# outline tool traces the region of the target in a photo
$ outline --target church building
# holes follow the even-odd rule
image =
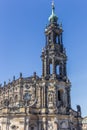
[[[62,24],[58,23],[58,18],[55,13],[55,7],[53,2],[52,5],[52,13],[49,18],[49,24],[46,26],[45,31],[45,35],[46,41],[44,42],[45,46],[42,50],[41,58],[42,62],[42,76],[40,77],[35,73],[30,77],[23,77],[21,72],[20,77],[16,80],[13,76],[13,81],[6,84],[4,81],[4,86],[0,86],[0,130],[82,130],[82,124],[81,109],[79,105],[77,105],[77,111],[73,110],[71,106],[71,94],[70,96],[71,88],[71,83],[69,79],[68,78],[66,64],[67,66],[67,57],[63,42],[62,36],[63,32]]]

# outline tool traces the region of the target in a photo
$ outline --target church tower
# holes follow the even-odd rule
[[[55,78],[59,80],[64,80],[62,81],[66,80],[67,76],[66,71],[66,65],[67,57],[65,52],[65,48],[63,47],[62,32],[63,34],[62,24],[60,24],[56,21],[58,21],[58,17],[55,14],[55,7],[53,2],[52,4],[52,13],[50,17],[49,18],[49,24],[46,28],[45,30],[46,42],[45,48],[42,51],[42,63],[43,65],[42,70],[43,68],[42,72],[42,76],[47,79],[51,78]]]
[[[62,35],[63,33],[62,24],[60,24],[56,21],[58,21],[58,17],[55,14],[55,7],[53,2],[52,5],[52,13],[50,17],[49,18],[49,24],[50,25],[46,26],[45,32],[46,40],[46,44],[44,49],[43,47],[42,54],[42,78],[50,82],[52,82],[50,81],[56,82],[56,100],[55,98],[57,105],[58,106],[56,106],[58,110],[58,112],[60,107],[64,107],[64,110],[65,108],[67,113],[70,107],[71,108],[70,91],[71,84],[70,83],[67,77],[67,73],[66,66],[67,58],[65,49],[63,43]]]

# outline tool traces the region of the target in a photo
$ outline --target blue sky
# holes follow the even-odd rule
[[[3,83],[5,80],[8,84],[8,80],[11,79],[11,82],[14,75],[15,75],[17,79],[19,77],[19,73],[22,72],[24,77],[30,76],[32,75],[35,70],[39,76],[40,74],[41,76],[41,58],[40,60],[41,51],[45,44],[45,40],[44,31],[46,24],[48,24],[48,17],[50,16],[51,12],[51,0],[37,0],[39,1],[31,0],[0,0],[0,83],[4,84]],[[85,116],[87,115],[87,0],[55,0],[55,5],[56,9],[55,11],[58,17],[58,22],[62,22],[64,31],[63,38],[63,42],[65,47],[67,51],[68,59],[67,66],[68,76],[71,81],[72,85],[71,92],[72,106],[75,110],[76,109],[76,105],[80,104],[82,108],[82,115]]]

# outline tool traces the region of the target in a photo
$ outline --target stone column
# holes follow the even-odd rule
[[[41,93],[40,91],[41,99],[41,109],[43,106],[43,87],[41,85]]]
[[[68,88],[67,90],[67,94],[68,104],[69,109],[71,107],[71,103],[70,92],[70,88]]]
[[[59,36],[59,40],[60,42],[58,43],[62,44],[63,43],[62,36],[62,32]]]
[[[66,76],[67,75],[66,70],[66,61],[64,64],[64,76]]]
[[[53,56],[52,60],[53,70],[52,71],[54,72],[52,72],[55,77],[56,71],[55,64],[55,60]]]
[[[46,109],[48,105],[47,98],[47,92],[48,86],[45,86],[45,107]]]
[[[44,108],[47,108],[47,89],[45,85],[43,88],[44,91],[42,92],[44,92],[43,101],[44,104],[43,105]]]
[[[52,31],[51,36],[51,40],[53,44],[54,42],[54,33]]]
[[[44,67],[44,72],[45,74],[43,75],[47,76],[49,73],[49,67],[48,58],[49,57],[45,56]]]
[[[60,63],[59,71],[59,75],[62,75],[62,63]]]
[[[42,76],[44,76],[44,59],[42,59]]]
[[[67,92],[66,89],[63,95],[63,104],[66,108],[68,106],[67,103]]]
[[[43,87],[43,107],[45,107],[45,87]]]
[[[26,130],[29,130],[29,122],[30,118],[28,117],[26,117]]]
[[[9,118],[11,117],[7,116],[6,128],[6,130],[9,130],[10,120]]]
[[[47,65],[46,61],[47,63],[46,59],[47,60],[45,56],[44,63],[44,76],[48,75],[47,74],[47,66],[46,63]]]

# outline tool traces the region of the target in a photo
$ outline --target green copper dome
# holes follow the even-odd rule
[[[50,23],[57,23],[58,18],[55,13],[55,7],[53,2],[52,5],[52,13],[49,18]]]

